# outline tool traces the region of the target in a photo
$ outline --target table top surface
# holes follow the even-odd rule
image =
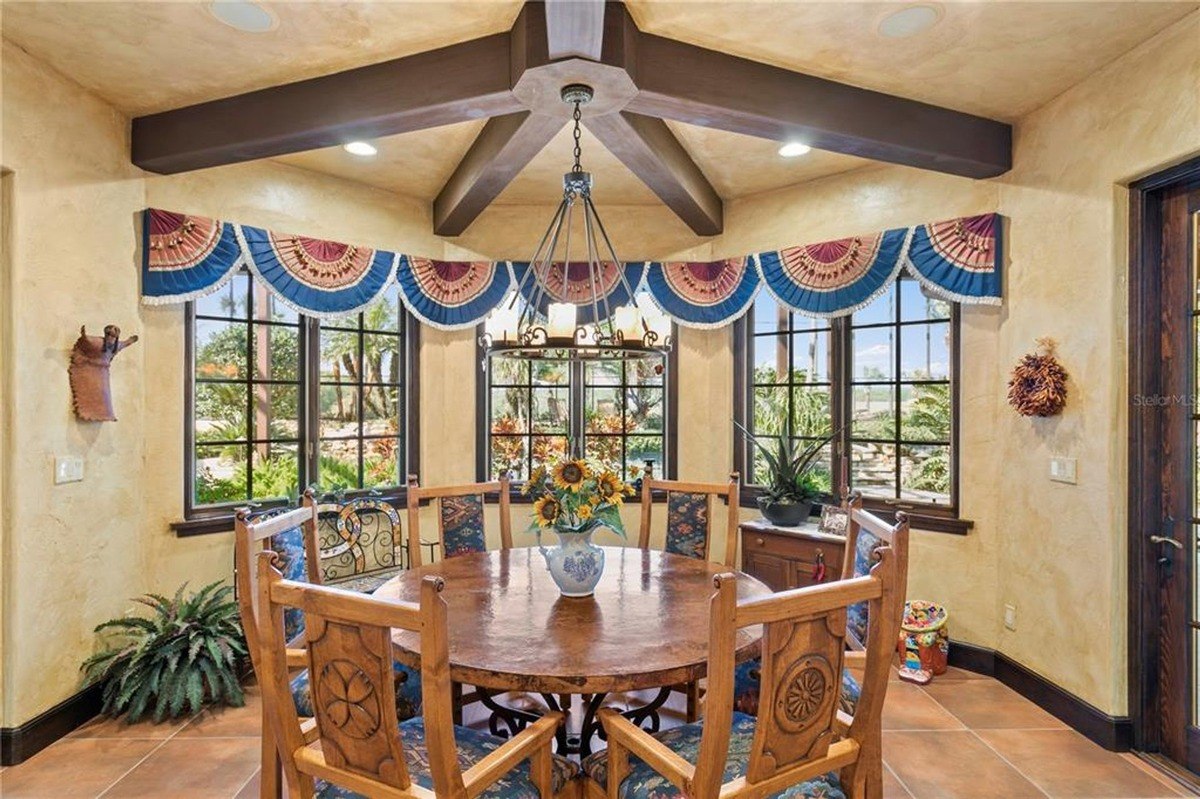
[[[548,693],[605,693],[680,684],[703,676],[707,666],[710,603],[714,576],[730,570],[720,564],[639,548],[605,547],[606,567],[593,598],[562,598],[537,548],[519,548],[458,556],[401,573],[376,590],[375,596],[417,602],[422,577],[436,574],[445,580],[452,678],[459,682],[495,690],[515,690]],[[413,666],[418,662],[420,637],[415,633],[397,630],[393,634],[397,658]],[[756,656],[761,638],[761,628],[749,627],[738,632],[738,659]],[[756,578],[738,572],[739,599],[770,595],[770,589]]]

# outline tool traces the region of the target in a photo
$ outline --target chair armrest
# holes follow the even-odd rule
[[[294,668],[307,668],[309,664],[306,649],[287,648],[285,656],[286,660],[286,664],[289,669]]]
[[[565,718],[561,712],[551,712],[531,724],[462,774],[467,796],[473,798],[482,793],[521,762],[534,756],[544,748],[547,758],[551,751],[550,747],[559,726]]]
[[[690,793],[696,767],[678,754],[611,708],[604,708],[598,713],[608,737],[610,747],[614,743],[625,748],[659,773],[666,777],[686,794]]]

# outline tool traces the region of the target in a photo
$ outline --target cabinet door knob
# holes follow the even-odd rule
[[[760,538],[756,538],[755,542],[757,546],[764,546],[765,542],[763,538],[759,537]]]

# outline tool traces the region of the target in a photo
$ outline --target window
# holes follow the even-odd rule
[[[188,394],[186,511],[189,517],[219,511],[248,502],[295,501],[303,486],[314,485],[323,491],[395,488],[406,472],[406,376],[411,366],[406,334],[407,316],[394,289],[363,312],[323,323],[296,313],[243,271],[216,293],[188,304],[188,352],[192,377]]]
[[[739,391],[745,398],[738,403],[748,428],[760,435],[785,437],[808,446],[834,434],[834,440],[822,449],[817,468],[823,489],[836,495],[842,476],[871,503],[910,506],[926,514],[953,516],[956,509],[955,431],[957,307],[926,294],[918,282],[907,277],[897,280],[884,294],[852,315],[829,321],[791,313],[764,290],[739,328]],[[751,485],[765,480],[765,464],[754,448],[737,446],[740,464],[750,463]]]
[[[495,479],[507,471],[517,480],[526,479],[533,468],[567,454],[573,442],[582,442],[578,448],[589,457],[618,466],[629,476],[629,468],[651,462],[656,474],[667,474],[673,467],[669,453],[671,441],[667,422],[672,408],[669,397],[671,367],[660,358],[624,361],[576,362],[495,357],[487,365],[480,414],[484,426],[480,433],[482,479]]]

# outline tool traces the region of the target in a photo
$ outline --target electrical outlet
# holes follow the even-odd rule
[[[1008,629],[1014,631],[1016,630],[1016,610],[1015,606],[1006,604],[1004,607],[1004,626]]]
[[[1049,478],[1053,481],[1071,484],[1077,483],[1077,459],[1065,457],[1051,457],[1050,462]]]
[[[55,460],[55,483],[59,484],[82,481],[84,476],[84,462],[81,457],[73,456],[57,456]]]

